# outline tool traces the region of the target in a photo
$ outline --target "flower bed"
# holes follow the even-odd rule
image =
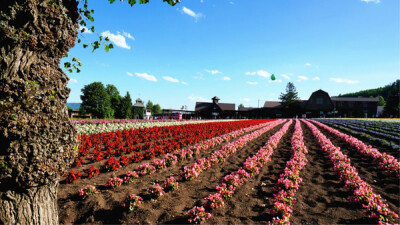
[[[386,171],[386,174],[393,174],[398,177],[400,176],[400,162],[398,162],[396,158],[386,153],[379,152],[376,148],[372,148],[372,146],[366,145],[361,141],[354,137],[347,135],[336,130],[328,126],[316,121],[311,121],[314,123],[328,131],[333,134],[342,139],[352,146],[356,148],[359,153],[365,156],[372,158],[376,162],[377,162],[380,168]]]
[[[341,152],[339,148],[333,145],[330,140],[323,135],[313,124],[307,121],[304,121],[311,130],[314,136],[317,138],[320,145],[326,154],[328,154],[331,161],[334,165],[335,172],[339,175],[339,179],[344,183],[352,195],[348,198],[350,202],[358,203],[362,205],[365,214],[372,218],[375,218],[379,224],[393,223],[398,216],[395,212],[389,209],[388,204],[384,203],[384,199],[379,195],[375,194],[371,186],[360,178],[355,167],[351,166],[349,158]]]

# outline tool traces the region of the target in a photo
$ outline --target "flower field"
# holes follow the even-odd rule
[[[349,131],[360,132],[391,142],[384,134],[398,137],[399,124],[393,122],[384,127],[380,121],[342,120],[305,120],[279,119],[275,120],[248,120],[212,121],[164,125],[131,127],[127,129],[112,129],[99,132],[83,132],[79,135],[80,143],[74,165],[64,176],[59,189],[58,200],[60,223],[65,224],[166,224],[185,224],[192,223],[225,224],[229,223],[240,224],[371,224],[399,223],[399,186],[400,166],[398,149],[357,135]],[[104,127],[122,124],[120,120],[108,123],[92,123]],[[366,132],[361,129],[382,133]],[[89,125],[83,121],[82,126]]]

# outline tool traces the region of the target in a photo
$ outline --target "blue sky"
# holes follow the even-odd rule
[[[383,86],[393,82],[400,77],[400,65],[399,0],[393,0],[194,0],[185,0],[173,7],[159,0],[152,0],[147,4],[130,7],[126,1],[111,4],[106,0],[89,0],[89,8],[94,9],[96,33],[86,33],[80,34],[84,43],[94,39],[102,34],[108,36],[113,42],[115,48],[108,53],[103,50],[98,50],[94,53],[78,44],[70,50],[69,55],[80,59],[83,63],[81,74],[67,74],[71,79],[68,85],[71,90],[68,102],[81,102],[80,97],[83,86],[96,81],[106,84],[114,84],[124,96],[128,90],[134,100],[138,97],[145,101],[150,100],[154,103],[159,103],[161,107],[177,109],[186,104],[189,110],[193,110],[196,101],[211,101],[212,96],[219,96],[220,102],[242,104],[248,107],[262,106],[265,100],[278,100],[280,93],[285,92],[287,82],[293,82],[301,99],[307,99],[313,91],[320,89],[327,91],[330,96]],[[272,83],[270,76],[273,72],[276,76],[276,80]]]

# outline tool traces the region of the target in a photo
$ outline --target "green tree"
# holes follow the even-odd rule
[[[383,114],[385,117],[389,117],[400,118],[400,85],[398,85],[397,88],[392,91],[389,96],[386,103]]]
[[[280,97],[279,98],[283,107],[286,111],[289,117],[296,115],[300,112],[300,99],[299,99],[297,91],[293,83],[289,81],[286,87],[286,93],[281,93]]]
[[[122,98],[118,90],[115,86],[111,84],[107,84],[106,86],[106,90],[110,98],[111,107],[113,111],[113,114],[115,118],[123,118],[121,110],[121,104]]]
[[[111,107],[110,97],[107,92],[104,86],[101,82],[93,82],[92,84],[86,85],[81,89],[82,93],[81,98],[82,101],[80,109],[83,114],[87,113],[91,113],[95,118],[113,118],[113,111]]]
[[[58,186],[60,176],[70,167],[77,152],[76,147],[78,143],[76,132],[68,116],[66,102],[70,91],[67,85],[69,79],[60,67],[61,60],[76,43],[78,34],[77,28],[80,22],[84,24],[83,18],[93,21],[92,12],[87,8],[87,0],[2,0],[0,10],[0,150],[0,224],[59,224],[57,204]],[[99,42],[93,42],[93,48],[98,48],[102,46]],[[171,0],[162,0],[172,5],[178,2]],[[129,5],[133,5],[138,1],[128,0]],[[138,3],[146,3],[150,0],[139,0]],[[74,57],[71,61],[80,64]],[[76,64],[69,63],[70,68]]]
[[[154,105],[152,109],[152,113],[161,113],[162,111],[161,106],[159,104],[155,104],[157,105]]]
[[[150,99],[147,103],[145,108],[147,109],[151,109],[153,115],[153,111],[154,105]]]
[[[377,104],[379,106],[385,106],[386,104],[385,99],[381,96],[379,96],[379,100]]]
[[[244,105],[243,104],[239,104],[238,109],[239,110],[242,108],[244,108]]]
[[[133,118],[132,109],[132,100],[128,91],[125,96],[122,98],[121,105],[121,118],[124,119],[128,119]]]

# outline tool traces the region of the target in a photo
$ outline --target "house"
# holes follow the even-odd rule
[[[236,116],[235,104],[233,103],[220,103],[219,101],[220,99],[216,96],[212,98],[212,102],[196,102],[195,111],[196,117],[201,118],[215,119],[224,118],[235,118]]]
[[[300,113],[308,118],[313,117],[376,117],[378,110],[377,104],[379,100],[379,96],[370,98],[364,97],[330,97],[328,93],[320,89],[311,94],[308,100],[300,100]],[[258,109],[259,115],[263,118],[269,118],[288,117],[289,113],[283,107],[279,101],[266,101],[262,110]],[[248,116],[252,114],[247,111]],[[252,118],[258,118],[257,116]]]

